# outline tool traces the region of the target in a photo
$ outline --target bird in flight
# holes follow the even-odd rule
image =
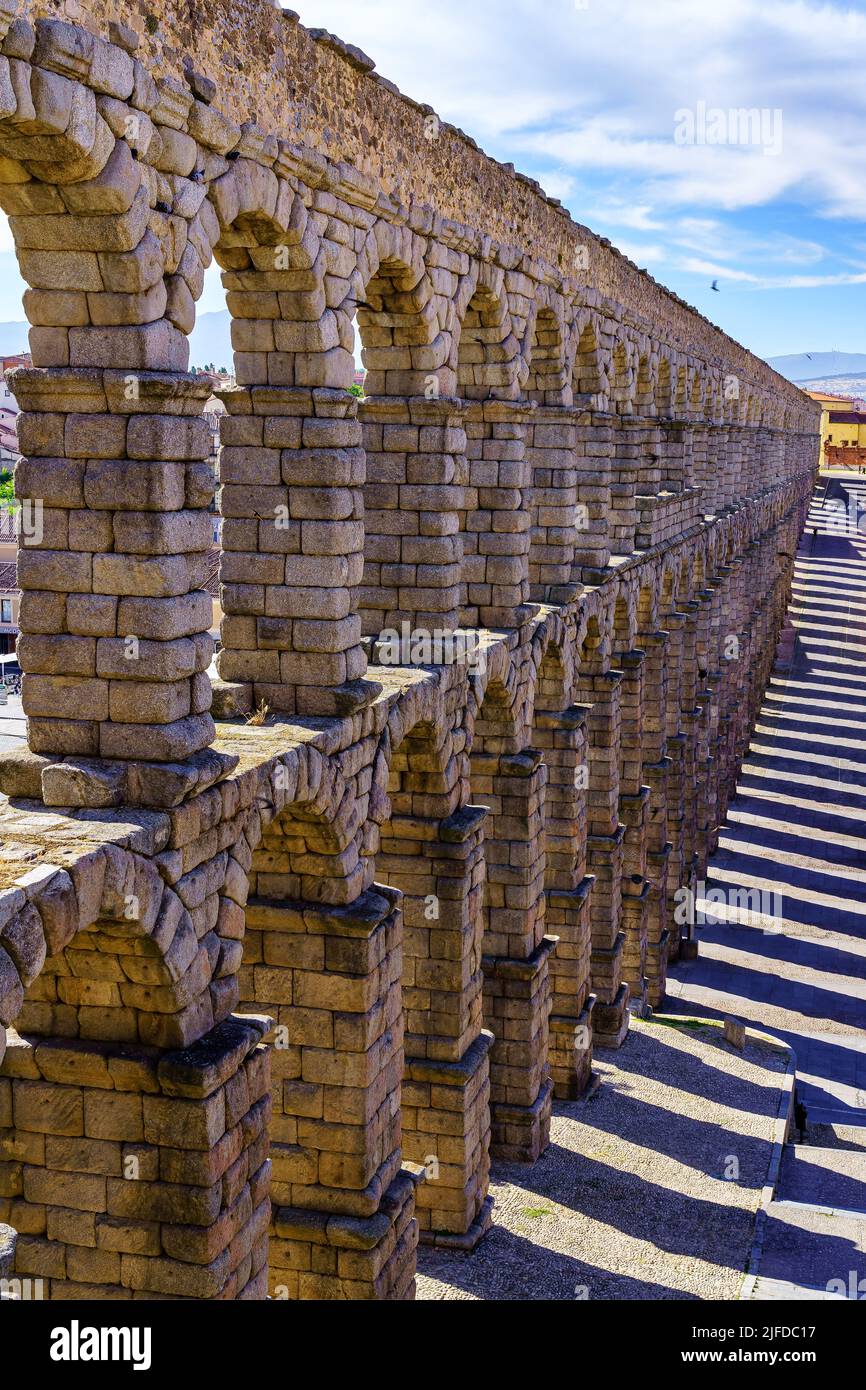
[[[711,284],[711,289],[714,291],[719,292],[718,281],[714,279]]]

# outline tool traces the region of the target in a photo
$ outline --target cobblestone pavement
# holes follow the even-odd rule
[[[550,1147],[533,1168],[494,1164],[495,1227],[470,1256],[422,1248],[419,1252],[419,1299],[542,1300],[604,1300],[736,1299],[751,1245],[755,1211],[768,1168],[773,1120],[777,1111],[786,1055],[750,1041],[743,1056],[732,1051],[712,1027],[676,1028],[656,1022],[634,1021],[627,1041],[618,1053],[602,1053],[596,1064],[603,1085],[591,1100],[555,1106]]]
[[[816,503],[798,556],[787,633],[720,840],[707,877],[707,887],[751,893],[748,905],[707,908],[697,961],[678,963],[669,982],[669,1006],[676,1011],[720,1016],[730,1012],[782,1038],[796,1050],[799,1097],[812,1120],[827,1114],[856,1123],[866,1108],[866,728],[862,714],[866,684],[866,535],[850,525],[843,528]],[[846,486],[866,502],[866,479]],[[762,914],[749,920],[755,906]]]

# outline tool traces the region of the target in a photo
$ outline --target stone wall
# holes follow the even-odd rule
[[[675,894],[700,878],[714,846],[771,664],[817,459],[817,407],[523,181],[377,77],[365,56],[261,3],[161,9],[135,31],[98,6],[13,8],[0,0],[0,190],[24,277],[34,365],[13,378],[22,411],[16,489],[32,522],[21,535],[21,644],[28,750],[0,758],[4,867],[0,890],[0,1024],[14,1027],[0,1073],[0,1220],[17,1229],[16,1273],[45,1280],[51,1297],[264,1297],[313,1298],[410,1298],[417,1239],[469,1248],[490,1228],[490,1155],[532,1163],[547,1145],[553,1097],[575,1099],[590,1080],[593,1047],[621,1045],[631,1010],[659,1004],[680,940]],[[186,371],[194,308],[211,257],[223,267],[239,386],[226,394],[220,464],[222,645],[213,677],[207,571],[213,489],[202,385]],[[349,397],[356,327],[368,372],[365,400]]]

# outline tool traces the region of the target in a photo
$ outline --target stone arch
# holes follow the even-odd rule
[[[639,634],[653,631],[656,624],[656,587],[654,583],[641,583],[639,590],[637,604],[637,630]]]
[[[685,420],[689,418],[690,382],[690,371],[687,363],[681,362],[676,372],[675,401],[675,414],[678,419]]]
[[[672,561],[666,560],[662,570],[660,596],[661,620],[663,621],[676,601],[676,578]]]
[[[630,415],[633,410],[635,376],[631,361],[630,347],[627,341],[621,338],[617,342],[612,355],[610,376],[611,382],[609,397],[611,409],[620,415]]]
[[[689,418],[695,420],[700,420],[703,414],[704,406],[704,381],[700,368],[696,367],[692,369],[691,386],[688,402]]]
[[[365,390],[368,397],[425,395],[431,377],[435,376],[437,395],[447,397],[455,394],[455,373],[449,362],[451,355],[451,334],[441,327],[448,301],[434,293],[430,275],[424,260],[424,240],[406,227],[399,227],[380,219],[366,239],[352,283],[363,362],[367,372]]]
[[[19,423],[23,459],[18,468],[17,493],[23,499],[39,497],[48,510],[69,507],[66,455],[76,458],[75,529],[85,548],[69,559],[53,591],[68,596],[77,608],[92,607],[91,555],[105,555],[100,593],[120,612],[142,593],[136,569],[175,566],[172,600],[184,599],[197,614],[183,635],[196,643],[196,657],[161,665],[159,608],[168,604],[157,588],[149,608],[156,636],[134,678],[121,683],[116,648],[105,656],[118,687],[112,700],[109,681],[97,678],[96,660],[59,677],[25,614],[38,601],[25,599],[22,632],[23,705],[29,720],[30,748],[58,760],[67,754],[173,762],[205,749],[215,736],[205,672],[210,659],[208,621],[197,597],[214,529],[194,466],[186,495],[186,465],[202,460],[210,447],[209,430],[200,418],[205,392],[193,381],[165,377],[186,372],[189,356],[181,301],[191,298],[185,279],[201,259],[197,248],[184,259],[187,242],[210,248],[203,188],[196,188],[197,212],[187,202],[191,181],[179,173],[170,204],[158,196],[173,187],[144,166],[155,128],[144,114],[134,131],[125,120],[135,80],[133,60],[125,51],[63,21],[37,20],[33,29],[22,19],[19,40],[36,61],[6,60],[7,94],[0,135],[3,162],[0,203],[8,213],[22,275],[30,287],[25,297],[34,370],[21,370],[15,385],[22,411]],[[22,554],[17,578],[24,595],[45,591],[49,559],[44,546]],[[26,457],[46,413],[53,413],[62,440],[51,462]],[[66,614],[51,630],[63,640],[75,637]],[[126,458],[142,460],[135,469],[123,469]],[[160,514],[171,509],[184,513],[170,521]],[[2,20],[4,36],[12,21],[8,9]],[[130,374],[137,384],[134,400],[128,390]],[[176,582],[183,568],[187,585]]]
[[[676,554],[675,561],[677,569],[676,596],[678,603],[689,603],[692,598],[692,576],[691,555],[681,548]]]
[[[447,1159],[439,1165],[438,1180],[418,1193],[416,1209],[422,1233],[431,1240],[436,1232],[464,1236],[479,1217],[487,1197],[489,1122],[480,1124],[474,1095],[487,1076],[486,1044],[481,1042],[482,1006],[481,936],[482,930],[483,811],[463,805],[468,787],[463,754],[455,752],[454,734],[441,687],[412,688],[392,708],[376,757],[388,757],[388,816],[383,822],[376,861],[377,877],[401,894],[402,938],[402,1015],[405,1028],[405,1097],[401,1142],[404,1160],[425,1165],[440,1146],[443,1123],[451,1137]]]
[[[153,860],[115,845],[106,845],[77,863],[71,873],[56,865],[42,864],[22,879],[16,895],[21,903],[0,932],[0,953],[4,984],[0,1022],[18,1025],[24,1034],[132,1042],[178,1048],[195,1042],[231,1011],[237,996],[236,989],[210,991],[213,980],[230,978],[237,970],[236,953],[214,930],[198,938],[191,915],[174,889],[163,881]]]
[[[483,263],[462,281],[458,311],[464,303],[457,347],[458,390],[472,404],[463,412],[466,435],[466,486],[460,515],[461,557],[460,586],[462,627],[511,628],[529,597],[529,516],[530,468],[525,453],[528,404],[518,401],[521,361],[504,290],[504,272]]]
[[[615,600],[612,624],[612,651],[617,654],[628,651],[633,643],[633,618],[631,596],[627,586],[621,583]]]
[[[112,122],[108,104],[97,110],[96,92],[77,77],[90,69],[96,46],[110,51],[114,96],[129,98],[134,81],[132,58],[69,24],[40,20],[36,26],[38,64],[16,60],[7,96],[13,102],[0,121],[0,151],[5,159],[0,204],[7,213],[23,280],[31,287],[25,294],[25,311],[32,325],[30,341],[34,366],[102,367],[107,353],[122,368],[124,351],[130,354],[129,368],[185,370],[189,356],[185,338],[168,316],[168,277],[178,268],[166,215],[152,206],[141,159],[147,152],[153,129],[149,120],[138,134],[135,156],[123,120]],[[98,211],[105,220],[74,232],[76,218]]]
[[[525,364],[526,376],[524,386],[524,396],[542,405],[558,405],[563,403],[563,393],[567,387],[567,375],[564,358],[564,335],[561,314],[555,306],[542,297],[540,286],[527,326]]]
[[[706,579],[706,556],[704,544],[699,544],[695,550],[693,558],[692,592],[695,593],[703,589]]]
[[[470,794],[472,802],[488,808],[485,829],[486,872],[483,903],[484,1021],[495,1037],[490,1051],[491,1151],[507,1158],[533,1162],[548,1143],[551,1090],[548,1068],[548,959],[553,944],[544,938],[546,853],[544,818],[547,771],[542,750],[529,744],[529,683],[502,644],[496,661],[475,685],[470,750]],[[518,1076],[512,1067],[517,1047],[525,1061]]]
[[[636,376],[634,402],[636,413],[645,416],[653,416],[656,412],[656,389],[657,373],[655,379],[651,363],[652,359],[648,352],[643,352],[639,358]]]
[[[574,647],[573,642],[569,641],[565,625],[560,622],[555,624],[550,620],[540,625],[533,637],[531,653],[531,677],[527,705],[533,719],[539,710],[563,711],[572,699],[574,675],[573,665]]]
[[[604,670],[608,651],[605,641],[599,616],[596,612],[587,612],[585,621],[578,630],[578,638],[576,650],[576,666],[582,676],[600,674]]]
[[[580,329],[574,356],[572,380],[574,395],[596,397],[604,393],[606,385],[599,348],[596,324],[590,316]]]
[[[465,425],[455,400],[456,380],[452,331],[441,326],[453,318],[451,299],[434,291],[433,276],[425,263],[423,239],[408,229],[379,220],[369,234],[359,260],[356,298],[367,394],[359,409],[367,475],[363,487],[364,567],[358,602],[363,632],[371,635],[408,626],[436,633],[452,633],[459,623],[462,544],[460,536],[466,478]],[[457,276],[445,266],[436,275],[445,276],[456,293]]]
[[[510,313],[504,287],[504,271],[481,262],[475,275],[464,277],[455,307],[459,328],[456,338],[457,354],[456,372],[458,393],[463,399],[484,400],[490,398],[513,399],[518,391],[519,345],[512,331]]]
[[[660,419],[669,419],[673,417],[674,409],[674,374],[670,357],[660,356],[659,365],[655,388],[655,411]]]
[[[219,229],[213,255],[222,268],[234,348],[237,388],[220,393],[228,413],[221,422],[220,480],[222,645],[217,665],[223,680],[249,682],[250,703],[292,713],[320,697],[299,695],[305,674],[338,684],[362,669],[356,587],[363,542],[361,480],[363,463],[354,400],[326,398],[332,388],[349,388],[353,375],[353,304],[350,293],[339,302],[331,287],[348,250],[322,238],[304,201],[287,180],[253,159],[240,157],[211,187],[209,197]],[[313,532],[332,522],[343,542],[343,555],[318,556]],[[342,590],[322,599],[322,568],[343,576]],[[296,465],[289,451],[305,444],[304,460]]]
[[[475,697],[467,712],[469,716],[468,727],[471,731],[469,749],[471,755],[480,752],[518,752],[526,738],[526,721],[522,695],[518,688],[517,673],[510,664],[507,673],[496,673],[476,689]]]
[[[252,158],[240,157],[208,189],[207,205],[214,210],[217,235],[213,244],[213,257],[220,266],[231,323],[236,378],[239,386],[306,387],[348,387],[352,378],[352,333],[345,305],[328,304],[323,283],[329,261],[328,250],[302,197],[286,179]],[[187,317],[187,331],[192,330],[192,312]]]
[[[262,897],[340,905],[351,902],[368,887],[372,870],[365,862],[367,820],[375,824],[384,811],[373,787],[363,798],[358,796],[354,779],[345,778],[336,759],[326,757],[315,748],[301,746],[265,766],[259,780],[258,792],[245,818],[242,839],[229,851],[248,878],[249,893]],[[249,867],[244,870],[241,860],[248,860]]]

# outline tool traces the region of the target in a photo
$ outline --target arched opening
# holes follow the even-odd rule
[[[524,712],[516,700],[517,682],[515,672],[490,675],[474,722],[470,761],[471,801],[489,808],[485,826],[485,879],[483,913],[484,1022],[495,1037],[490,1056],[491,1110],[491,1151],[502,1158],[533,1162],[548,1143],[552,1087],[548,1063],[550,942],[545,939],[545,797],[547,771],[541,750],[527,745]]]
[[[518,393],[519,355],[502,286],[495,283],[475,285],[459,329],[457,375],[460,394],[472,403],[465,416],[467,468],[467,480],[460,520],[462,546],[461,569],[461,624],[466,627],[506,628],[518,626],[523,608],[529,598],[530,494],[530,466],[526,456],[526,403],[513,399]]]
[[[562,329],[559,319],[550,307],[543,305],[536,310],[528,358],[528,374],[525,387],[525,397],[542,405],[559,405],[564,403],[562,394],[568,382],[564,362]]]
[[[400,1094],[403,1066],[400,896],[388,886],[373,883],[374,860],[366,816],[353,787],[313,750],[296,751],[274,771],[280,806],[288,793],[298,796],[276,814],[255,807],[247,829],[249,897],[245,893],[239,861],[233,874],[234,894],[244,903],[243,960],[240,972],[241,1012],[270,1016],[271,1102],[270,1142],[272,1215],[270,1249],[270,1286],[273,1297],[296,1299],[348,1297],[354,1279],[377,1287],[382,1276],[403,1287],[415,1272],[412,1185],[401,1175]],[[383,1258],[368,1269],[354,1265],[349,1254],[359,1236]],[[351,1240],[344,1232],[341,1217],[355,1228]]]
[[[220,677],[249,689],[248,705],[286,713],[336,713],[336,698],[329,692],[361,676],[365,667],[356,597],[363,552],[362,455],[355,400],[348,392],[353,373],[351,309],[326,290],[319,232],[301,197],[270,171],[242,159],[210,189],[220,228],[213,255],[220,266],[231,320],[236,386],[220,394],[229,414],[223,418],[220,463],[222,649],[217,660]]]
[[[448,300],[434,292],[423,257],[423,241],[386,224],[376,224],[377,240],[371,233],[366,253],[375,270],[355,297],[362,360],[366,369],[365,396],[359,409],[366,462],[364,490],[364,572],[358,600],[363,632],[368,635],[419,630],[433,634],[452,634],[459,624],[462,543],[460,531],[467,472],[463,418],[452,402],[456,388],[451,335],[444,327]]]
[[[573,390],[576,395],[595,397],[605,390],[596,330],[591,320],[585,324],[580,334],[575,356],[573,376]]]
[[[425,1167],[429,1180],[418,1189],[416,1205],[422,1240],[446,1236],[464,1237],[484,1224],[488,1213],[489,1136],[487,1039],[482,1037],[482,907],[484,856],[484,813],[481,807],[460,806],[464,783],[447,716],[440,707],[434,717],[419,719],[391,750],[388,785],[390,815],[381,823],[376,878],[402,893],[403,949],[402,981],[405,1058],[402,1115],[402,1158]]]
[[[655,404],[657,416],[662,419],[671,419],[673,414],[673,383],[670,360],[665,357],[660,357],[658,373],[655,390]]]
[[[513,338],[506,297],[487,284],[477,283],[462,319],[458,342],[457,375],[458,394],[464,399],[482,401],[494,396],[504,399],[509,396],[516,380],[517,343]]]
[[[636,413],[643,416],[651,416],[655,414],[655,402],[656,396],[648,354],[642,354],[639,359],[634,398]]]
[[[633,411],[634,373],[630,363],[629,352],[625,343],[621,339],[614,349],[611,365],[611,384],[610,399],[613,410],[620,415],[630,415]]]
[[[632,644],[631,637],[631,629],[627,596],[621,593],[616,598],[614,612],[613,654],[616,656],[628,650]]]

